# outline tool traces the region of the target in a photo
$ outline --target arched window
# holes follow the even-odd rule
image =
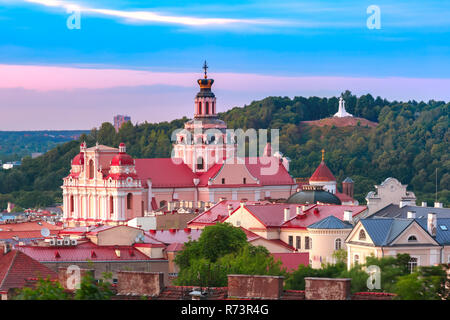
[[[305,238],[305,249],[308,250],[312,248],[311,238],[307,236]]]
[[[197,160],[197,169],[199,170],[203,170],[204,166],[204,162],[202,157],[199,157]]]
[[[342,240],[339,238],[338,237],[335,241],[335,250],[340,250],[342,247]]]
[[[198,114],[202,114],[202,105],[201,101],[199,102],[198,103]]]
[[[110,215],[112,216],[114,212],[114,200],[113,196],[111,196],[109,197],[110,207]]]
[[[91,159],[89,162],[89,179],[94,179],[94,161]]]
[[[408,267],[411,273],[414,272],[418,265],[418,258],[416,257],[410,257],[410,261],[408,263]]]
[[[127,207],[128,211],[130,209],[132,209],[133,196],[132,193],[128,193],[127,196]]]
[[[205,114],[209,114],[209,102],[206,102]]]
[[[408,242],[417,242],[417,240],[416,236],[412,235],[408,237]]]
[[[360,230],[359,235],[359,240],[364,240],[362,241],[366,240],[366,234],[364,230]]]
[[[359,264],[359,256],[360,255],[356,254],[354,256],[354,262],[355,266],[357,264]]]

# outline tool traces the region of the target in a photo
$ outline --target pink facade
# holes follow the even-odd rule
[[[85,225],[100,223],[113,225],[124,224],[129,220],[165,206],[168,201],[183,200],[192,201],[195,207],[199,201],[217,202],[222,198],[233,200],[247,199],[251,201],[257,201],[265,199],[286,199],[296,191],[296,185],[288,170],[288,160],[280,155],[272,155],[270,151],[265,153],[264,157],[237,157],[237,143],[234,136],[227,129],[226,123],[217,118],[216,99],[211,89],[214,80],[207,78],[205,72],[205,78],[197,80],[201,90],[195,97],[194,119],[187,122],[184,129],[177,133],[171,158],[135,159],[128,155],[124,144],[119,145],[119,149],[101,145],[88,148],[82,143],[79,154],[73,159],[71,173],[63,179],[64,221],[68,226]]]

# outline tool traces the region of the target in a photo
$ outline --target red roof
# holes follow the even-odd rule
[[[24,287],[26,280],[30,278],[47,278],[48,276],[53,280],[58,278],[57,273],[20,251],[16,250],[11,250],[11,251],[1,256],[0,257],[0,291],[7,291],[11,288],[20,288]]]
[[[272,257],[273,256],[275,260],[279,260],[282,262],[282,266],[287,269],[288,273],[290,271],[297,270],[299,266],[299,265],[303,265],[308,266],[309,264],[309,255],[308,251],[303,253],[272,253]]]
[[[72,161],[72,165],[83,165],[84,163],[84,153],[81,153],[81,152],[76,156],[74,157]]]
[[[25,253],[38,261],[45,262],[73,262],[90,260],[95,261],[117,261],[140,260],[149,260],[151,259],[132,246],[99,246],[91,242],[86,242],[75,246],[18,246],[17,249]],[[120,256],[116,253],[116,249],[120,255]]]
[[[326,181],[336,181],[336,179],[330,170],[326,165],[324,161],[322,161],[313,174],[310,178],[309,181],[315,181],[319,182]]]
[[[0,231],[0,240],[12,239],[13,237],[17,237],[20,239],[37,239],[44,238],[41,233],[40,231]],[[49,235],[53,235],[57,234],[57,230],[51,230]]]
[[[341,205],[318,204],[306,206],[305,215],[296,215],[297,207],[302,207],[297,204],[275,203],[277,204],[266,203],[268,204],[246,204],[245,209],[257,219],[266,227],[300,228],[304,229],[308,226],[325,218],[332,215],[343,221],[344,211],[349,210],[353,212],[353,216],[355,216],[366,210],[367,206]],[[290,219],[286,222],[284,219],[284,208],[289,208]]]
[[[39,231],[44,228],[46,228],[50,230],[59,230],[63,229],[59,226],[54,225],[49,223],[45,221],[40,220],[40,221],[27,222],[15,223],[4,224],[0,225],[0,229],[2,229],[2,231]]]
[[[111,162],[111,166],[132,165],[134,165],[134,160],[131,156],[124,152],[120,152],[112,158]]]
[[[171,252],[177,252],[183,250],[184,246],[184,243],[173,243],[169,245],[166,249],[166,251]]]
[[[240,200],[222,200],[204,212],[188,222],[188,226],[201,225],[212,225],[218,222],[223,222],[227,218],[229,213],[228,210],[228,205],[231,204],[233,211],[240,206]],[[268,203],[270,202],[264,201],[247,201],[246,204]]]
[[[353,202],[356,200],[346,194],[338,192],[335,193],[335,194],[339,199],[340,200],[342,201],[340,202]]]

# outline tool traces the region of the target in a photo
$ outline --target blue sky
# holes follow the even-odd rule
[[[450,69],[450,2],[442,1],[252,1],[121,1],[0,0],[0,65],[60,67],[91,69],[116,69],[155,72],[200,74],[203,60],[208,60],[211,75],[234,74],[269,76],[278,77],[279,83],[248,90],[227,85],[223,87],[216,81],[216,90],[222,94],[222,110],[270,95],[316,95],[329,96],[339,94],[343,84],[350,85],[345,79],[417,79],[415,86],[399,86],[397,94],[392,91],[392,82],[386,81],[386,88],[368,81],[366,85],[348,89],[358,94],[370,93],[392,99],[415,100],[432,98],[450,100],[448,85]],[[19,80],[12,88],[5,79],[0,81],[0,108],[14,107],[16,114],[11,110],[10,119],[19,119],[21,109],[33,109],[33,103],[55,108],[62,108],[56,97],[66,94],[67,108],[74,107],[69,102],[83,90],[86,105],[109,101],[111,112],[122,111],[131,114],[134,120],[162,121],[185,115],[191,116],[192,98],[196,92],[195,75],[191,87],[170,82],[135,85],[145,98],[140,104],[132,97],[127,82],[106,88],[97,88],[91,86],[47,89],[45,95],[39,88],[19,83],[20,77],[28,77],[21,68]],[[98,106],[98,114],[93,115],[91,122],[74,121],[62,127],[61,119],[52,118],[41,123],[50,129],[89,128],[109,119],[112,115],[105,113],[105,106]],[[66,22],[69,16],[66,6],[71,4],[81,7],[81,29],[67,29]],[[371,15],[366,12],[368,5],[377,5],[381,12],[381,29],[367,29],[366,20]],[[281,83],[291,78],[317,77],[315,86],[305,89],[304,82],[298,81],[298,89],[294,86],[285,89]],[[21,125],[14,127],[8,121],[0,119],[0,130],[29,128],[42,129],[25,120]],[[144,105],[166,105],[166,111],[159,110],[150,120],[145,114]],[[335,77],[346,78],[340,83],[321,87],[320,77]],[[416,89],[422,80],[423,86],[430,86],[426,79],[443,80],[432,88]],[[161,91],[155,85],[166,86],[165,96],[157,99],[152,93]],[[104,95],[111,94],[111,89],[121,96],[115,103]],[[143,106],[134,108],[127,103],[127,98]],[[23,88],[31,98],[27,100],[19,93]],[[95,95],[97,100],[88,99]],[[44,82],[53,81],[47,77]]]

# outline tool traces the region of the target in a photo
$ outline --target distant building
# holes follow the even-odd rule
[[[131,117],[126,115],[117,115],[115,116],[114,117],[114,125],[116,132],[118,132],[122,125],[127,122],[130,121],[131,121]]]
[[[15,161],[13,162],[8,162],[3,164],[2,167],[4,170],[8,170],[13,168],[14,167],[19,166],[21,165],[21,161]]]
[[[365,264],[367,256],[373,256],[377,258],[395,256],[398,254],[409,254],[411,258],[409,265],[411,272],[418,266],[430,266],[442,263],[450,263],[450,239],[449,235],[450,223],[450,218],[439,218],[436,213],[430,212],[424,217],[417,218],[414,212],[409,212],[406,218],[369,218],[360,220],[346,239],[348,268],[356,264]]]
[[[410,191],[407,191],[407,185],[403,185],[396,178],[389,177],[383,181],[380,185],[375,185],[376,192],[372,191],[367,194],[366,198],[369,214],[370,215],[391,204],[400,205],[398,206],[402,207],[406,205],[411,205],[415,206],[416,202],[416,198],[414,193]]]

